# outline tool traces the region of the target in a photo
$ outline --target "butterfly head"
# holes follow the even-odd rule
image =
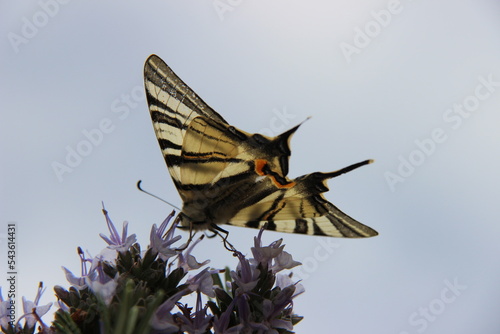
[[[182,229],[203,230],[208,229],[210,224],[209,222],[201,220],[201,221],[197,220],[194,220],[183,212],[180,212],[179,215],[180,222],[180,226],[178,226]]]

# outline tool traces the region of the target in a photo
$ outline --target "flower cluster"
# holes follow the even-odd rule
[[[37,305],[43,290],[41,283],[34,302],[23,299],[24,313],[15,323],[9,312],[10,300],[3,300],[0,293],[0,324],[2,332],[7,334],[30,333],[49,334],[57,333],[76,334],[112,333],[129,334],[210,333],[292,333],[293,328],[302,318],[293,313],[293,298],[303,292],[302,285],[292,282],[291,274],[282,274],[283,270],[292,268],[300,264],[292,259],[290,254],[284,251],[281,239],[262,247],[262,229],[258,234],[251,250],[254,258],[247,259],[241,252],[234,250],[234,254],[239,260],[236,270],[218,270],[207,267],[209,260],[198,262],[192,254],[193,249],[203,238],[178,246],[173,246],[182,238],[175,234],[178,221],[170,222],[174,216],[173,211],[159,227],[153,225],[150,235],[150,246],[142,252],[134,234],[128,235],[126,222],[120,235],[108,215],[107,211],[103,209],[110,235],[100,235],[109,246],[96,256],[87,258],[82,250],[78,248],[81,265],[81,275],[76,275],[62,267],[71,286],[68,290],[58,285],[54,288],[58,301],[58,309],[55,314],[55,319],[49,327],[40,318],[51,309],[52,303],[41,306]],[[189,295],[194,296],[195,304],[192,308],[181,299]]]
[[[284,269],[291,269],[301,263],[294,261],[289,253],[283,251],[282,239],[274,242],[270,246],[263,247],[261,240],[263,229],[261,229],[258,236],[254,238],[254,245],[252,249],[255,259],[247,259],[239,252],[235,253],[239,260],[237,270],[230,272],[231,281],[229,289],[224,289],[221,283],[215,291],[219,305],[209,302],[212,311],[215,315],[214,324],[215,333],[290,333],[294,325],[303,318],[292,313],[293,298],[304,291],[302,285],[292,283],[291,275],[276,274]]]

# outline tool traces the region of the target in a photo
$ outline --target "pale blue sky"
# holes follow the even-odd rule
[[[297,270],[307,291],[296,300],[295,311],[306,318],[296,328],[297,333],[410,334],[416,333],[495,334],[500,330],[498,311],[500,304],[499,225],[500,171],[500,38],[500,6],[497,1],[282,1],[90,1],[0,1],[0,73],[1,235],[8,222],[18,222],[19,293],[33,299],[38,281],[43,280],[48,287],[42,302],[53,301],[52,285],[67,285],[60,265],[78,271],[77,245],[95,254],[105,245],[97,235],[106,229],[100,209],[103,200],[114,222],[129,221],[129,228],[145,245],[151,224],[159,224],[172,209],[134,189],[139,178],[147,189],[180,206],[180,201],[158,148],[143,93],[142,70],[146,57],[155,52],[211,106],[233,125],[250,132],[277,133],[313,116],[293,137],[290,177],[316,171],[331,171],[370,157],[377,162],[331,181],[327,198],[360,221],[380,231],[378,237],[367,240],[345,240],[267,233],[264,240],[271,241],[283,237],[289,251],[305,266]],[[214,268],[236,263],[216,238],[200,243],[196,253],[201,261],[210,256]],[[231,242],[248,251],[256,231],[229,227]],[[104,135],[89,147],[86,135],[98,127]],[[88,156],[66,162],[70,150],[82,150]],[[53,163],[65,164],[71,171],[57,176]],[[6,261],[2,254],[0,266],[4,272]]]

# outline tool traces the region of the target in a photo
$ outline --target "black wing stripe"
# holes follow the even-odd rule
[[[158,73],[157,68],[151,67],[154,74],[157,74],[153,78],[149,77],[149,81],[158,87],[163,91],[168,92],[171,98],[172,98],[183,104],[191,110],[196,110],[202,115],[206,115],[201,109],[199,104],[193,102],[197,100],[201,100],[189,89],[189,87],[185,84],[176,76],[177,78],[175,86],[163,78],[161,74]],[[147,100],[151,105],[160,106],[164,106],[163,109],[167,109],[174,113],[179,115],[185,117],[185,115],[169,108],[155,96],[151,94],[147,94],[152,97],[152,101]],[[189,98],[185,98],[191,93],[191,97],[194,101]],[[170,69],[168,67],[169,72],[173,73]],[[150,80],[155,79],[157,80]]]
[[[363,235],[349,225],[345,224],[340,221],[335,217],[329,214],[328,213],[327,217],[331,222],[334,227],[338,230],[341,235],[347,237],[362,237]]]
[[[187,118],[181,113],[175,111],[166,105],[162,103],[156,103],[158,104],[150,103],[151,111],[151,116],[153,121],[158,123],[165,124],[181,129],[185,127],[184,123],[179,120],[178,116],[186,120]],[[168,113],[173,114],[175,117],[170,116]]]
[[[158,141],[162,149],[168,148],[181,150],[182,149],[182,145],[179,145],[167,139],[163,138],[158,138]]]
[[[251,228],[259,228],[260,226],[260,221],[254,220],[253,221],[249,221],[245,223],[245,226]]]
[[[313,223],[313,235],[325,236],[327,235],[317,224],[314,219],[312,219]]]
[[[195,164],[212,163],[218,162],[233,163],[240,163],[244,162],[243,160],[235,158],[221,158],[217,157],[203,158],[198,158],[189,156],[187,157],[184,155],[183,157],[182,155],[183,163],[191,163]]]
[[[202,135],[204,140],[209,140],[213,141],[217,143],[220,142],[233,145],[235,144],[235,141],[244,141],[248,139],[248,136],[244,133],[240,131],[236,132],[231,130],[234,127],[228,127],[224,124],[219,124],[207,119],[203,118],[196,118],[192,121],[195,122],[199,121],[204,123],[206,123],[202,125],[217,129],[220,132],[226,137],[215,137],[193,127],[189,128],[193,132]]]
[[[267,220],[267,225],[266,229],[273,231],[275,231],[277,227],[276,223],[274,221],[270,220],[268,222]]]
[[[179,166],[182,164],[183,160],[180,156],[172,154],[166,154],[164,156],[168,166],[171,167],[175,166]]]
[[[308,234],[308,225],[306,220],[302,219],[296,219],[294,233]]]

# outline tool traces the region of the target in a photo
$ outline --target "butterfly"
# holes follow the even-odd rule
[[[378,232],[360,223],[341,211],[321,194],[328,191],[327,180],[372,162],[367,160],[330,173],[315,172],[292,179],[287,178],[290,152],[290,138],[301,124],[275,137],[249,133],[230,125],[173,72],[169,66],[156,55],[152,55],[145,61],[144,74],[146,95],[155,133],[173,181],[183,202],[182,210],[179,214],[181,226],[195,230],[225,231],[218,226],[224,224],[254,228],[260,228],[265,225],[268,230],[283,232],[325,236],[355,238],[376,236]]]

